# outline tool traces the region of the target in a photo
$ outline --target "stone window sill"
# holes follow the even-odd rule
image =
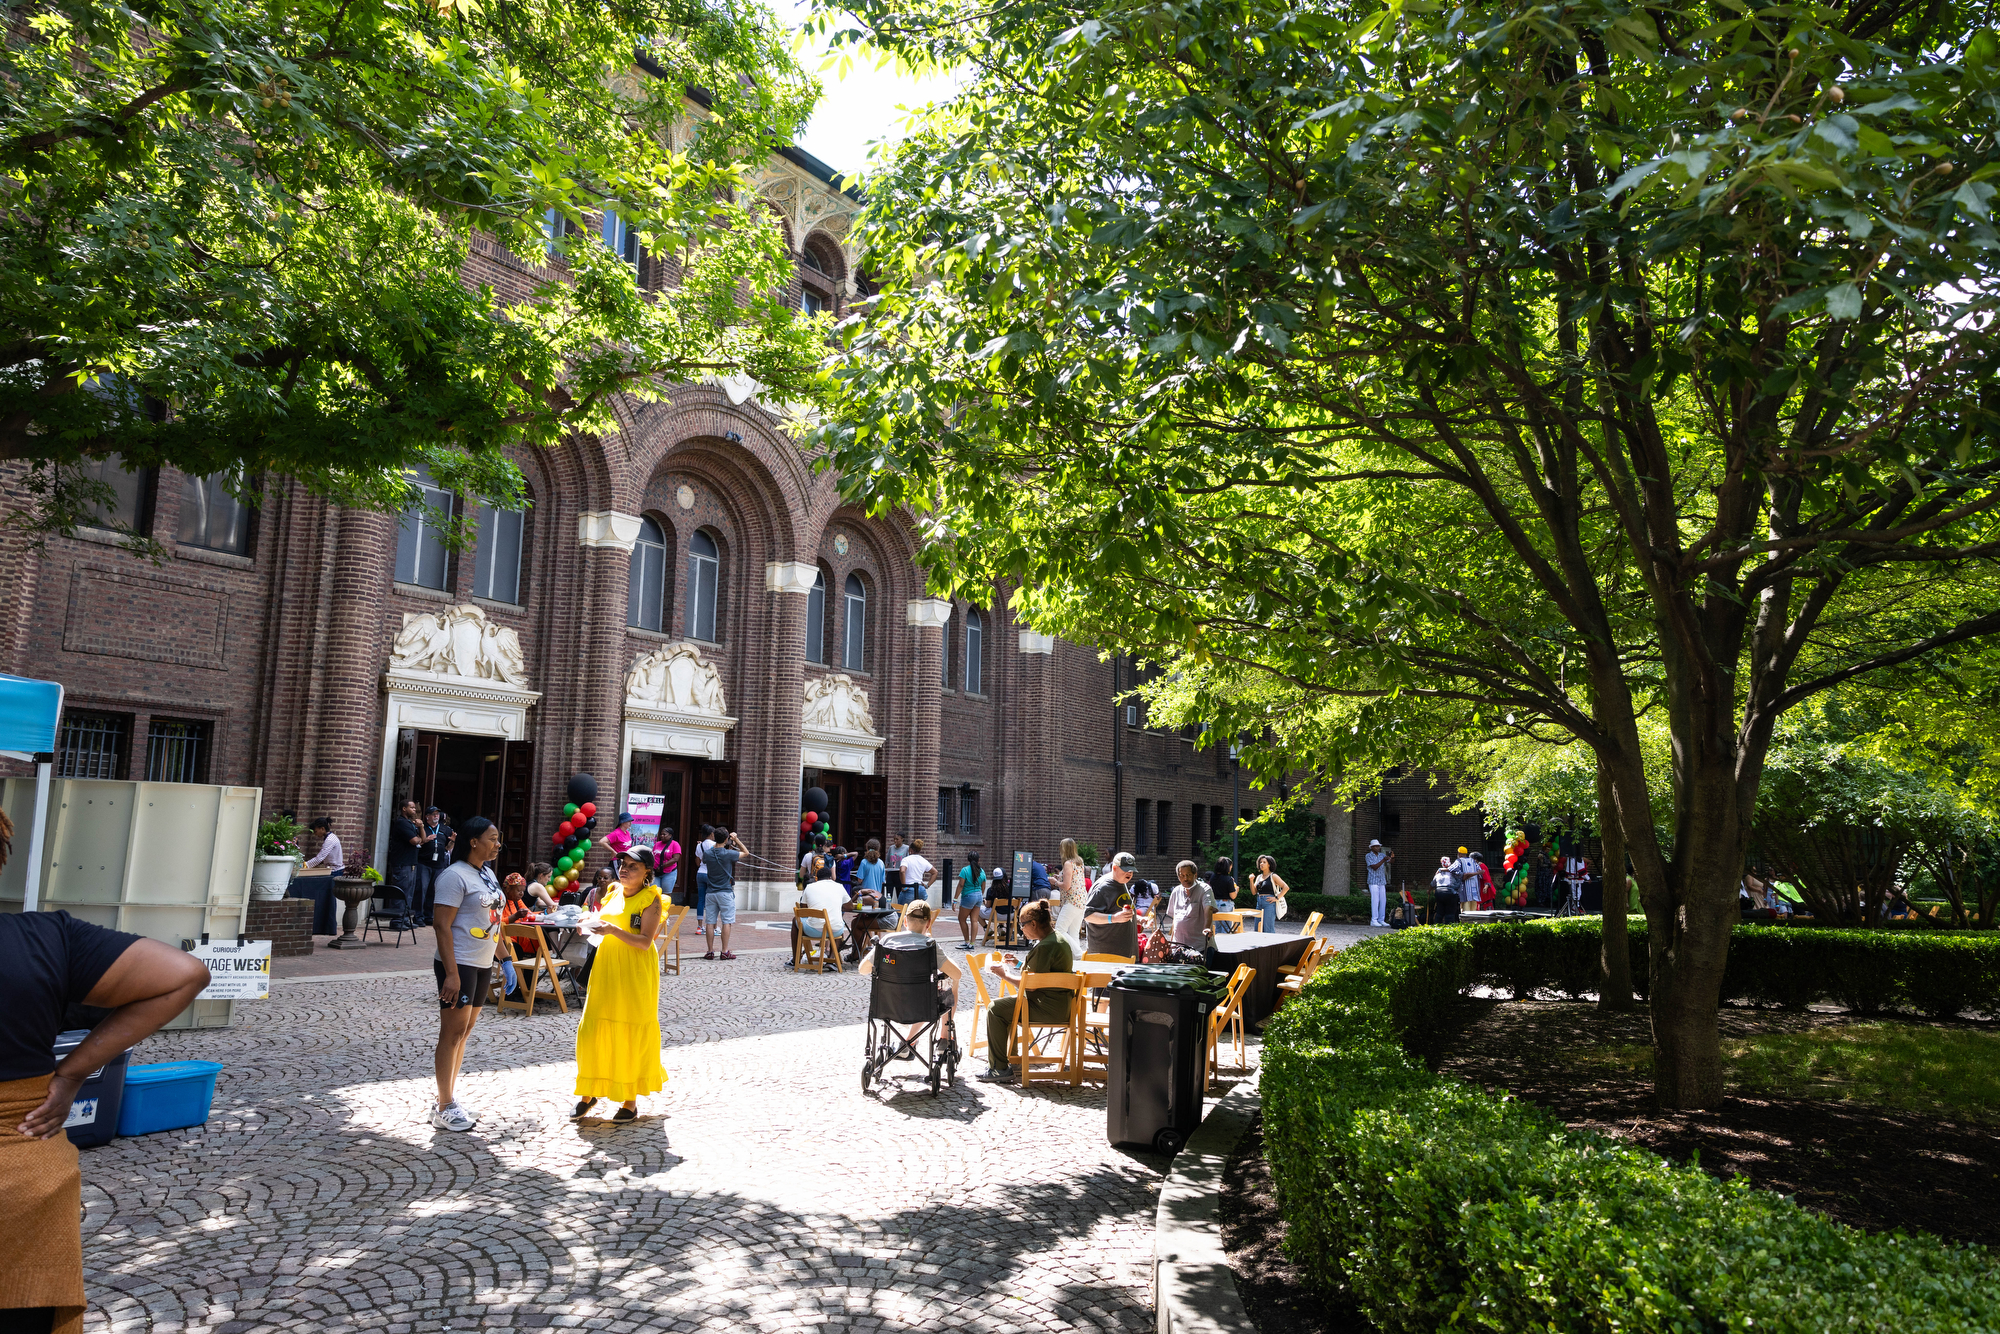
[[[455,594],[448,590],[435,589],[426,586],[396,581],[392,585],[395,592],[425,599],[448,603],[457,601]]]
[[[188,545],[176,545],[173,549],[176,559],[193,561],[227,568],[248,570],[255,568],[255,558]]]

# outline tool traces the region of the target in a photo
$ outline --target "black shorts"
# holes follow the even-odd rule
[[[439,1008],[443,1010],[453,1008],[478,1007],[484,1004],[489,992],[492,966],[478,967],[458,963],[460,994],[455,1005],[439,1000]],[[445,980],[443,961],[433,958],[433,968],[438,990],[442,990]]]

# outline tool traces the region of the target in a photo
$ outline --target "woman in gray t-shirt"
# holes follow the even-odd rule
[[[455,1099],[454,1089],[467,1041],[487,996],[498,937],[498,917],[505,898],[492,866],[502,843],[498,829],[491,821],[475,816],[457,830],[465,859],[453,863],[435,880],[433,922],[437,943],[434,964],[440,1010],[440,1031],[434,1060],[438,1092],[432,1123],[441,1129],[469,1131],[475,1120]]]

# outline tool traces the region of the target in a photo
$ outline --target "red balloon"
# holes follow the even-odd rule
[[[558,840],[565,840],[576,831],[573,825],[570,821],[566,820],[557,827],[557,836]]]
[[[810,832],[810,825],[803,820],[800,823],[801,834]]]
[[[552,846],[560,847],[565,840],[565,836],[560,833],[556,833],[552,838]]]
[[[804,818],[804,822],[809,829],[815,826],[818,821],[817,813],[808,813]]]
[[[594,802],[585,802],[580,805],[577,812],[586,819],[593,817],[596,813],[596,807]]]

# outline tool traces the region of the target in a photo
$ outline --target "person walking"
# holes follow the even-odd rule
[[[734,890],[734,876],[737,864],[747,850],[733,833],[718,826],[713,832],[718,842],[712,840],[704,857],[708,883],[703,921],[707,947],[704,959],[717,959],[716,935],[719,926],[721,942],[720,960],[733,960],[737,957],[730,948],[736,916],[736,896]]]
[[[387,846],[387,885],[402,894],[401,917],[413,919],[422,894],[420,865],[424,842],[421,820],[417,804],[413,798],[404,802],[397,815],[391,822]]]
[[[80,1334],[86,1306],[80,1221],[83,1216],[79,1151],[63,1131],[77,1093],[90,1074],[182,1013],[211,979],[198,958],[164,943],[88,923],[59,910],[0,913],[0,1009],[8,1019],[0,1034],[0,1179],[7,1187],[7,1215],[0,1231],[10,1263],[0,1272],[0,1329]],[[72,1001],[109,1011],[59,1063],[52,1052]],[[0,868],[12,854],[13,823],[0,812]]]
[[[981,932],[984,893],[988,882],[986,874],[976,859],[969,860],[959,873],[959,891],[957,897],[957,913],[962,937],[960,949],[971,950],[977,945]]]
[[[616,858],[616,882],[606,897],[596,920],[585,927],[599,943],[576,1041],[577,1072],[572,1120],[584,1117],[600,1097],[620,1103],[611,1120],[617,1124],[637,1119],[637,1099],[665,1086],[659,1022],[659,959],[654,945],[663,919],[662,898],[655,876],[652,848],[641,846],[625,850]]]
[[[435,1127],[457,1132],[469,1131],[477,1121],[456,1099],[455,1086],[469,1037],[488,995],[498,935],[497,922],[505,897],[492,865],[502,846],[499,828],[486,818],[474,816],[461,830],[462,860],[454,861],[437,880],[432,912],[436,947],[434,965],[440,1014],[440,1029],[434,1057],[437,1097],[431,1119]]]
[[[1092,880],[1079,854],[1077,842],[1071,837],[1061,840],[1059,852],[1062,861],[1056,885],[1056,897],[1059,909],[1054,920],[1054,931],[1068,941],[1075,956],[1085,952],[1082,940]]]
[[[1386,927],[1386,894],[1389,866],[1395,855],[1393,851],[1385,850],[1379,840],[1371,840],[1364,859],[1371,912],[1371,926]]]
[[[922,855],[924,845],[921,839],[912,840],[897,866],[902,879],[896,901],[900,905],[907,905],[920,896],[927,897],[925,889],[936,877],[935,867]]]
[[[1251,885],[1255,904],[1262,913],[1262,931],[1274,933],[1283,905],[1283,899],[1290,893],[1290,887],[1276,871],[1274,858],[1268,854],[1258,855],[1255,863],[1256,871]]]

